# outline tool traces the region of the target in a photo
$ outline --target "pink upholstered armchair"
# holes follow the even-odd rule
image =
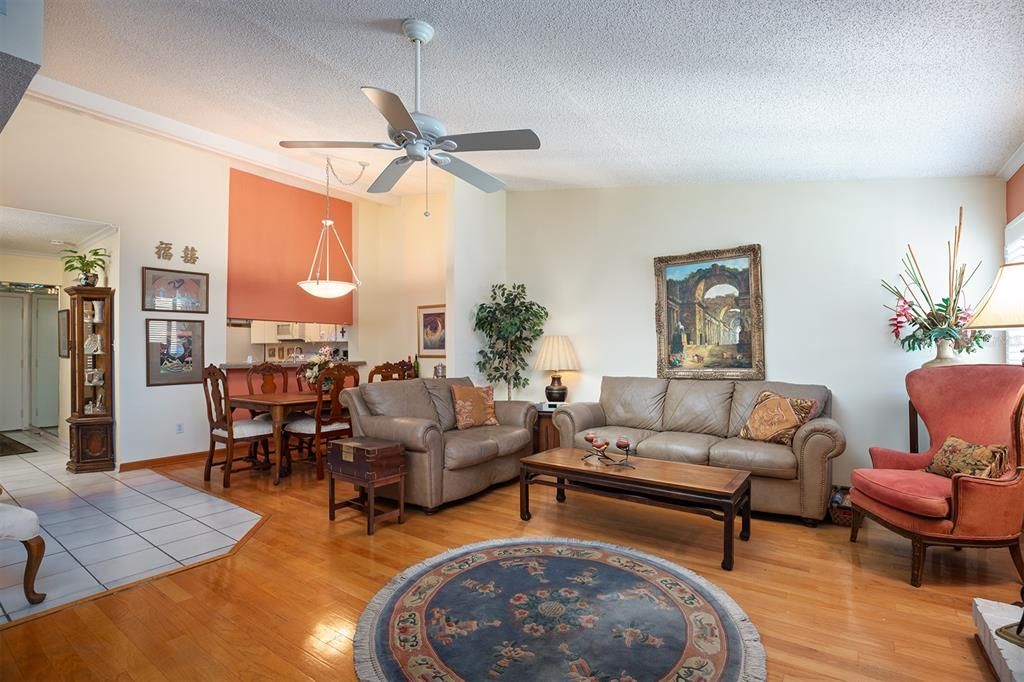
[[[978,547],[1008,547],[1018,573],[1024,582],[1024,565],[1019,544],[1024,513],[1024,479],[1021,466],[1022,436],[1022,412],[1024,408],[1024,367],[1009,365],[960,365],[913,370],[905,377],[909,398],[927,427],[931,443],[927,453],[906,453],[879,447],[869,449],[873,468],[853,470],[851,500],[854,512],[850,540],[855,543],[864,515],[912,541],[911,585],[920,587],[927,546]],[[1009,467],[1001,478],[992,479],[956,474],[952,479],[923,471],[949,435],[977,444],[1007,444]]]

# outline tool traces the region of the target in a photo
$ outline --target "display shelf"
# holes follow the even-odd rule
[[[79,472],[112,470],[115,465],[114,443],[113,338],[113,290],[105,287],[79,287],[64,289],[70,298],[70,318],[69,331],[71,371],[71,405],[69,423],[69,446],[70,458],[66,468],[70,471]]]

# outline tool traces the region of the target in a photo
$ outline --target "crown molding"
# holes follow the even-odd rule
[[[4,249],[2,255],[9,256],[27,257],[51,260],[59,260],[60,258],[59,254],[47,252],[41,252],[26,250]]]
[[[319,192],[323,184],[323,168],[312,164],[160,115],[77,87],[42,75],[35,75],[25,95],[50,102],[221,155],[250,166],[270,171],[283,181],[304,188]],[[338,189],[337,196],[350,202],[359,199],[392,205],[398,202],[397,198]]]
[[[118,232],[118,227],[108,224],[101,227],[81,241],[76,246],[80,249],[88,248],[99,241]]]
[[[1022,143],[997,172],[998,176],[1005,180],[1009,180],[1016,172],[1024,166],[1024,143]]]

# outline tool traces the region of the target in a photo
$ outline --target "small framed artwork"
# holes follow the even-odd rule
[[[208,273],[188,272],[146,267],[142,267],[142,311],[205,313],[209,313],[209,277]]]
[[[58,354],[60,358],[70,358],[70,346],[69,333],[70,309],[57,310],[57,318],[58,328],[57,332]]]
[[[654,258],[656,297],[655,319],[658,351],[657,363],[658,377],[665,378],[761,380],[765,377],[763,330],[764,326],[761,279],[761,246],[755,244],[726,249],[705,251],[676,256]]]
[[[146,319],[146,386],[159,386],[201,383],[204,363],[204,322],[193,320]]]
[[[444,304],[437,305],[423,305],[417,307],[418,349],[417,356],[430,358],[443,358],[446,354],[446,309]]]
[[[267,347],[267,359],[272,360],[277,359],[277,347]]]

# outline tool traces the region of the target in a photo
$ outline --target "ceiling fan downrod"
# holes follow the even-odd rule
[[[420,19],[409,18],[403,21],[402,28],[404,34],[415,46],[415,70],[414,113],[421,113],[421,76],[422,64],[421,49],[423,44],[430,42],[434,34],[434,29],[430,24]]]

